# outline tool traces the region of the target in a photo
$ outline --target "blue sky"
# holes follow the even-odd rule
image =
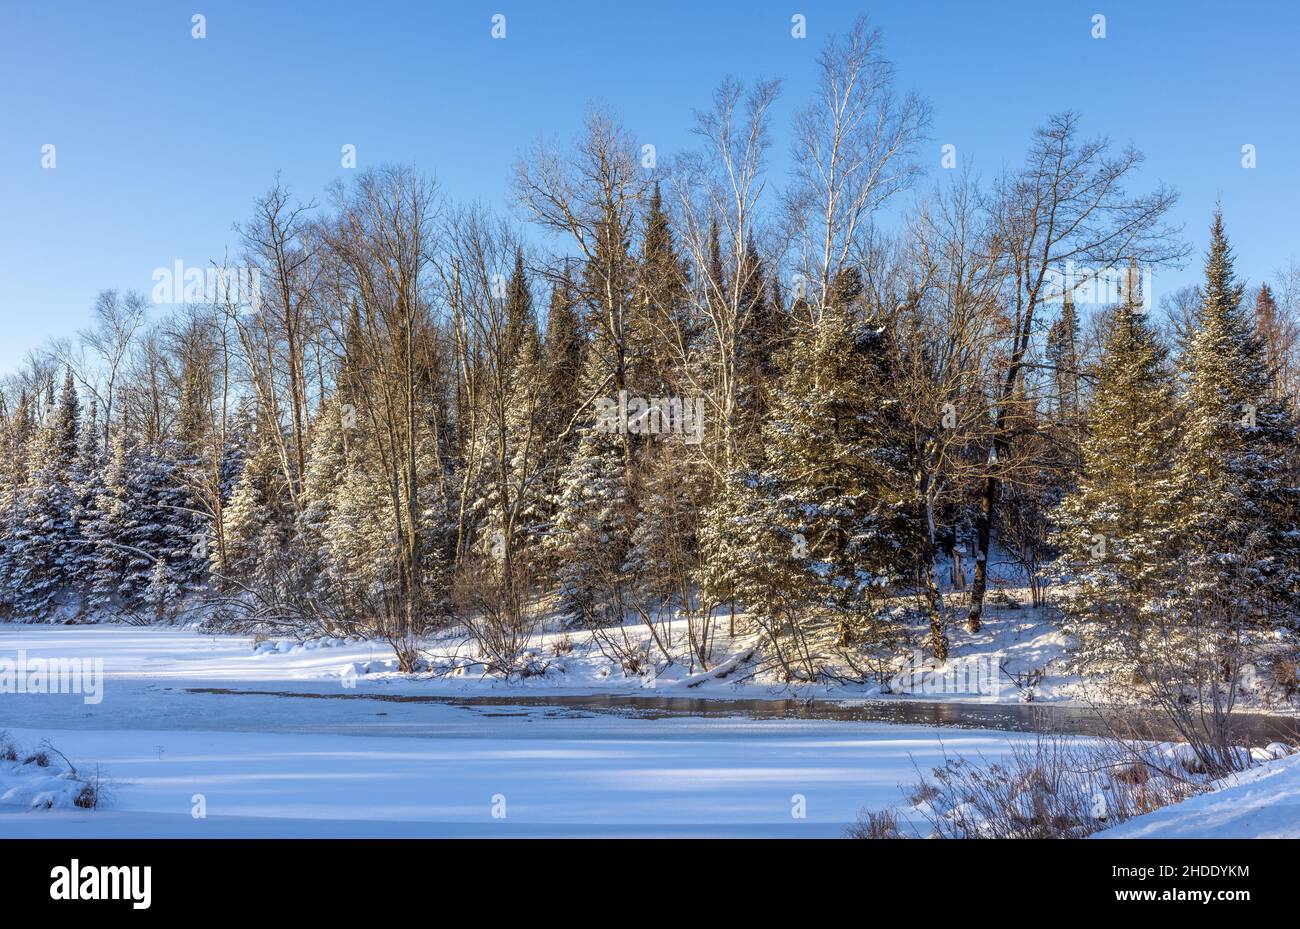
[[[178,260],[199,267],[238,245],[232,229],[279,172],[298,195],[315,196],[341,176],[340,146],[354,143],[361,168],[392,160],[417,164],[457,197],[505,206],[510,168],[519,150],[540,135],[569,138],[593,99],[614,105],[640,140],[655,143],[662,157],[690,143],[691,109],[704,106],[721,77],[781,77],[786,84],[777,114],[773,182],[783,181],[789,118],[809,97],[820,41],[864,11],[882,29],[902,87],[928,96],[936,114],[926,155],[936,174],[943,143],[987,176],[1020,159],[1033,128],[1049,113],[1070,107],[1083,113],[1085,130],[1135,144],[1149,155],[1144,177],[1173,183],[1183,194],[1177,217],[1197,253],[1183,273],[1161,276],[1159,290],[1196,281],[1214,199],[1220,195],[1242,275],[1257,282],[1300,254],[1295,218],[1300,212],[1300,120],[1300,7],[1291,2],[903,2],[539,2],[243,2],[204,0],[113,3],[1,0],[0,16],[0,370],[11,370],[31,347],[84,326],[99,289],[150,290],[152,270]],[[807,16],[808,39],[790,38],[790,16]],[[191,39],[191,15],[207,16],[207,39]],[[506,15],[507,39],[490,37],[492,14]],[[1258,168],[1241,168],[1241,146],[1256,145]],[[1091,17],[1106,15],[1107,38],[1093,40]],[[46,143],[57,145],[57,168],[40,167]]]

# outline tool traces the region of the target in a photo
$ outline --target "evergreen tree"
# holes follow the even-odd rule
[[[507,359],[513,359],[520,350],[523,340],[535,334],[536,320],[532,304],[532,297],[524,265],[522,250],[516,248],[515,261],[511,276],[507,282],[505,304],[505,322],[501,352],[502,356]]]
[[[125,537],[131,503],[130,474],[132,464],[130,452],[126,443],[126,429],[120,426],[111,434],[109,451],[98,490],[91,503],[85,532],[87,543],[93,550],[93,566],[90,580],[89,603],[92,608],[101,611],[113,610],[121,605],[119,588],[126,574],[130,552],[120,544]]]
[[[1290,466],[1297,430],[1285,400],[1277,395],[1264,344],[1242,304],[1244,286],[1235,279],[1232,254],[1219,212],[1215,212],[1196,327],[1185,357],[1187,419],[1179,449],[1176,473],[1180,487],[1180,513],[1174,529],[1190,544],[1188,599],[1192,605],[1209,593],[1234,591],[1246,625],[1295,628],[1300,591],[1300,498]]]
[[[1067,583],[1061,604],[1067,630],[1076,638],[1078,665],[1092,671],[1115,671],[1132,666],[1149,640],[1143,635],[1153,614],[1169,610],[1169,588],[1178,556],[1178,541],[1171,529],[1175,518],[1174,487],[1170,474],[1176,446],[1175,391],[1167,350],[1142,314],[1134,294],[1108,316],[1095,388],[1087,412],[1081,452],[1083,466],[1077,485],[1056,510],[1057,540],[1063,554],[1058,571]]]
[[[373,444],[359,438],[350,448],[343,478],[333,491],[328,521],[325,525],[325,540],[329,555],[328,561],[331,577],[340,590],[347,592],[349,601],[364,605],[383,599],[396,590],[399,582],[397,566],[392,553],[393,527],[386,522],[392,515],[374,502],[390,491],[374,461]]]
[[[271,555],[286,548],[290,533],[288,508],[285,502],[287,491],[277,455],[265,430],[272,427],[261,422],[250,437],[252,447],[247,454],[242,472],[224,514],[227,566],[233,577],[247,585],[265,591],[279,590],[283,580]],[[215,550],[209,556],[216,558]]]
[[[553,287],[548,313],[539,379],[540,393],[538,398],[539,486],[537,497],[537,526],[543,542],[553,532],[563,466],[576,451],[581,430],[574,420],[580,404],[588,398],[580,396],[584,354],[586,344],[576,299],[566,266],[561,278]],[[556,567],[551,562],[552,548],[544,543],[536,553],[538,567],[548,571]]]
[[[17,519],[9,538],[7,568],[12,600],[18,614],[39,620],[50,618],[60,598],[69,588],[75,572],[80,544],[74,520],[75,493],[74,489],[79,419],[79,403],[69,370],[59,401],[56,405],[53,381],[48,384],[44,413],[30,445],[30,481],[21,493]]]
[[[1300,345],[1300,334],[1295,321],[1280,310],[1269,284],[1263,283],[1257,292],[1255,304],[1255,329],[1263,341],[1274,399],[1286,399],[1294,405],[1297,398],[1295,394],[1297,349]]]
[[[679,350],[689,346],[690,331],[686,285],[688,276],[683,260],[678,256],[668,215],[664,209],[660,187],[655,183],[646,213],[629,329],[629,390],[638,395],[648,397],[677,395],[673,374]]]
[[[132,572],[129,581],[141,599],[153,609],[155,619],[183,608],[185,597],[198,591],[206,579],[206,568],[210,555],[209,537],[205,520],[197,510],[190,486],[181,474],[183,447],[175,439],[168,439],[138,454],[132,481],[135,506],[131,514],[135,517],[127,533],[127,543],[149,554],[152,564],[136,573]],[[193,464],[188,457],[182,461]]]
[[[787,603],[833,619],[840,646],[878,645],[898,632],[878,614],[882,596],[905,575],[918,541],[903,458],[897,403],[888,387],[892,353],[884,329],[853,319],[846,307],[826,307],[816,325],[805,330],[792,345],[785,373],[775,391],[769,421],[764,430],[765,454],[762,470],[732,482],[733,504],[721,512],[729,524],[704,530],[706,538],[725,540],[731,533],[742,545],[724,542],[733,574],[757,565],[762,586],[755,590],[744,581],[736,586],[750,608],[764,609],[763,599]],[[763,539],[754,551],[742,544],[757,531]]]
[[[535,319],[528,308],[521,317],[519,337],[514,340],[514,355],[501,361],[496,380],[486,392],[479,421],[484,424],[484,437],[478,470],[482,477],[469,513],[476,528],[478,549],[496,560],[509,559],[512,563],[517,555],[526,551],[542,532],[543,506],[543,484],[540,473],[543,463],[542,417],[539,411],[542,393],[541,345]]]
[[[19,569],[20,541],[24,519],[25,496],[28,480],[28,460],[29,444],[35,428],[34,413],[26,389],[20,391],[16,407],[3,424],[4,454],[0,464],[0,513],[4,514],[0,522],[0,604],[6,617],[15,615],[24,606],[16,596],[15,571]]]
[[[81,434],[72,488],[75,498],[73,504],[73,523],[76,528],[77,544],[69,572],[69,582],[73,590],[84,599],[88,595],[94,572],[96,547],[90,535],[95,498],[102,492],[105,463],[102,452],[102,432],[100,428],[97,401],[91,400]]]
[[[770,401],[770,392],[778,373],[777,358],[778,352],[786,337],[785,321],[769,296],[763,261],[751,240],[740,260],[736,284],[740,294],[739,318],[741,323],[737,336],[736,359],[737,378],[739,382],[738,413],[741,420],[738,430],[742,435],[742,456],[755,454],[759,428],[766,417]]]
[[[396,491],[400,512],[405,512],[405,486],[393,487],[380,443],[369,420],[348,403],[330,401],[318,417],[304,491],[304,510],[297,522],[298,551],[285,561],[278,584],[264,577],[258,582],[275,597],[312,601],[312,611],[344,621],[372,621],[376,611],[395,602],[401,587],[401,567],[394,545],[393,507],[376,505]],[[421,535],[421,610],[429,615],[443,608],[449,585],[450,561],[454,547],[454,522],[439,491],[443,455],[430,429],[417,431],[416,464],[419,493],[416,531]],[[427,398],[422,399],[418,415],[420,423],[433,420]],[[314,583],[317,565],[325,580],[324,586]],[[273,526],[262,526],[259,532],[274,533]]]
[[[543,351],[543,391],[541,406],[548,423],[548,431],[557,434],[566,429],[584,398],[579,396],[585,345],[582,320],[578,312],[577,299],[566,265],[560,280],[554,285],[549,305]]]
[[[329,562],[328,541],[337,510],[337,493],[347,479],[348,463],[345,416],[348,412],[337,396],[322,403],[313,422],[308,461],[303,487],[303,504],[297,526],[301,547],[312,552],[315,571],[325,570]],[[347,421],[352,428],[356,427],[352,412]]]
[[[1065,419],[1078,410],[1077,390],[1079,386],[1078,368],[1078,323],[1072,292],[1067,290],[1063,297],[1061,314],[1049,327],[1047,338],[1047,357],[1051,367],[1051,375],[1054,387],[1054,415],[1060,419]]]
[[[626,479],[623,437],[590,411],[580,428],[577,447],[560,472],[554,526],[546,541],[549,557],[557,569],[562,614],[571,621],[593,626],[622,619],[623,565],[631,538],[631,504]],[[604,381],[604,364],[600,353],[593,349],[584,368],[582,395],[596,396],[596,386]]]

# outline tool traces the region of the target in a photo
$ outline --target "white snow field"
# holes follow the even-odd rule
[[[982,732],[943,732],[877,724],[750,722],[727,720],[540,720],[528,717],[436,719],[465,712],[439,707],[425,737],[159,730],[10,730],[17,741],[46,737],[80,763],[96,758],[112,781],[109,808],[0,811],[0,836],[258,836],[826,836],[839,836],[864,805],[883,806],[899,802],[898,784],[912,779],[912,762],[930,766],[948,752],[999,754],[1006,746],[1005,735]],[[193,818],[199,794],[207,817]]]
[[[559,835],[840,836],[862,808],[897,804],[918,766],[927,771],[947,753],[999,755],[1021,734],[836,721],[727,718],[630,718],[552,707],[466,706],[355,697],[424,692],[437,682],[363,676],[348,689],[339,670],[350,663],[387,661],[387,650],[369,643],[255,652],[249,639],[148,627],[0,625],[0,658],[102,658],[105,678],[98,704],[79,694],[0,693],[0,728],[25,749],[47,739],[86,775],[97,766],[109,783],[106,809],[31,809],[35,785],[0,779],[0,836],[524,836]],[[193,693],[195,687],[263,693]],[[57,772],[25,766],[34,777],[48,778]]]
[[[819,719],[760,719],[722,715],[720,697],[792,696],[772,686],[671,671],[650,691],[588,658],[572,663],[573,676],[506,683],[474,676],[396,675],[388,646],[372,642],[274,643],[160,627],[0,625],[0,679],[6,662],[78,658],[87,669],[102,660],[103,682],[77,693],[0,692],[0,727],[20,750],[17,761],[0,760],[0,837],[776,836],[840,837],[862,810],[902,805],[902,787],[953,755],[993,761],[1031,733]],[[1233,777],[1218,790],[1103,832],[1103,836],[1300,836],[1300,755]],[[611,712],[553,702],[567,693],[705,697],[689,716],[666,717],[629,710]],[[84,780],[98,771],[107,782],[105,808],[83,811],[72,804],[79,788],[56,757],[46,768],[21,761],[45,739],[71,760]]]

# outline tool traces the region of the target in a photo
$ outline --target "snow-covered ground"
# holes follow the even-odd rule
[[[425,708],[424,736],[145,730],[11,730],[20,742],[46,737],[76,760],[96,759],[111,779],[109,808],[99,811],[0,809],[0,836],[415,836],[603,835],[838,836],[865,806],[888,806],[899,800],[898,784],[912,780],[914,763],[930,767],[947,751],[998,755],[1008,746],[1007,734],[865,724],[727,720],[546,719],[531,715],[483,717],[446,707]],[[201,802],[205,818],[193,817]]]
[[[56,759],[47,759],[40,763],[21,758],[13,760],[0,758],[0,809],[11,808],[30,810],[71,809],[76,807],[78,797],[82,792],[83,784],[74,773]]]
[[[855,684],[848,679],[862,676],[847,667],[835,667],[834,649],[823,649],[830,673],[825,683],[789,683],[742,612],[736,619],[734,637],[727,634],[728,618],[721,617],[706,668],[692,660],[686,620],[664,622],[654,636],[632,616],[621,630],[607,632],[605,647],[593,633],[565,628],[551,614],[544,617],[523,661],[537,673],[508,677],[485,673],[476,645],[459,630],[448,630],[424,640],[422,670],[413,675],[399,674],[394,650],[384,641],[272,639],[255,643],[250,636],[213,635],[191,628],[90,624],[84,625],[0,624],[0,659],[21,649],[51,657],[101,657],[109,681],[149,680],[203,682],[209,684],[287,682],[351,690],[434,695],[642,694],[647,691],[694,698],[871,699],[1012,705],[1024,703],[1087,706],[1094,702],[1086,683],[1066,669],[1070,638],[1060,631],[1054,607],[1034,608],[1015,567],[999,562],[989,571],[992,581],[980,632],[971,634],[955,621],[950,628],[950,661],[940,666],[927,656],[928,620],[912,613],[910,634],[915,646],[883,669],[883,679]],[[1295,715],[1300,705],[1248,687],[1239,696],[1240,708]],[[614,640],[626,650],[642,649],[652,666],[642,674],[626,674],[608,643]],[[944,588],[952,615],[962,616],[965,593]],[[977,678],[993,685],[979,690],[964,685]],[[666,646],[673,660],[666,660],[660,646]],[[898,605],[916,605],[903,597]]]
[[[340,672],[351,664],[389,661],[387,648],[371,642],[255,650],[250,639],[140,626],[0,626],[0,657],[103,659],[104,680],[97,703],[80,694],[0,694],[0,728],[27,749],[46,738],[85,772],[97,765],[108,781],[106,809],[30,809],[40,779],[59,771],[25,766],[29,783],[8,782],[12,797],[0,803],[0,835],[146,836],[662,835],[839,836],[863,808],[895,804],[916,770],[939,764],[945,752],[999,756],[1020,734],[864,723],[719,717],[645,719],[542,706],[461,705],[381,699],[429,690],[463,690],[467,682],[365,674],[350,688]]]
[[[1033,609],[1019,567],[999,559],[990,567],[990,589],[981,632],[971,635],[956,621],[950,630],[951,659],[943,666],[926,657],[929,620],[918,614],[915,597],[899,597],[896,606],[913,642],[887,667],[875,669],[884,679],[853,684],[862,674],[837,663],[833,648],[821,648],[828,676],[821,684],[791,683],[779,664],[760,647],[758,631],[741,611],[733,623],[721,616],[705,666],[693,658],[687,621],[679,617],[661,623],[653,634],[631,613],[622,628],[600,635],[568,628],[542,602],[540,626],[521,661],[533,671],[528,676],[485,674],[476,645],[459,629],[446,630],[425,640],[421,673],[398,675],[396,655],[385,641],[271,639],[255,643],[249,636],[208,635],[190,628],[126,626],[110,622],[60,626],[41,624],[0,625],[0,657],[24,649],[53,657],[102,656],[110,680],[162,679],[216,682],[328,682],[351,689],[377,685],[395,692],[453,695],[484,693],[525,694],[639,693],[648,690],[694,697],[830,699],[879,698],[991,704],[1076,703],[1084,697],[1077,678],[1064,672],[1068,640],[1056,627],[1053,608]],[[643,652],[648,666],[642,673],[626,674],[615,651]],[[966,592],[952,590],[944,568],[945,596],[954,617],[963,612]],[[976,678],[992,685],[981,690],[949,686],[955,680],[968,683]]]
[[[1300,838],[1300,755],[1292,755],[1283,759],[1270,761],[1216,782],[1211,791],[1138,817],[1097,834],[1101,838]]]
[[[900,805],[903,786],[955,754],[994,760],[1031,735],[983,730],[810,719],[755,719],[720,715],[648,719],[544,702],[565,693],[647,694],[644,680],[625,677],[579,646],[561,652],[564,674],[504,682],[473,675],[397,675],[389,647],[371,642],[254,643],[250,638],[158,627],[0,625],[0,677],[6,662],[78,658],[85,670],[102,661],[103,680],[83,693],[0,693],[0,729],[27,751],[48,740],[87,776],[97,768],[107,780],[106,808],[90,811],[71,806],[79,783],[66,777],[59,758],[46,767],[0,758],[0,836],[413,836],[584,835],[838,836],[866,809]],[[1300,764],[1294,756],[1239,775],[1222,790],[1133,821],[1106,835],[1224,834],[1300,835]],[[733,671],[724,678],[671,667],[653,683],[664,696],[717,697],[791,697],[788,687],[735,679],[742,664],[722,651],[714,667]],[[1021,611],[1007,610],[986,626],[986,642],[1046,655],[1060,644]],[[743,655],[749,644],[738,636],[728,654]],[[851,700],[871,693],[842,689],[833,696]],[[498,702],[476,702],[466,697],[486,693]]]
[[[996,687],[983,692],[948,692],[929,686],[937,666],[921,658],[906,693],[890,693],[888,684],[789,684],[756,651],[757,636],[740,625],[734,638],[719,634],[707,669],[690,663],[685,621],[670,622],[660,636],[673,646],[675,662],[657,661],[653,672],[629,676],[589,633],[564,629],[539,633],[530,649],[534,665],[547,669],[544,674],[506,679],[484,674],[473,643],[451,633],[425,641],[426,667],[415,675],[398,674],[394,650],[383,641],[273,639],[255,644],[250,636],[213,635],[190,628],[108,625],[0,625],[0,657],[21,651],[50,658],[102,658],[107,681],[150,679],[198,682],[315,682],[349,689],[381,686],[390,691],[452,695],[480,693],[521,694],[639,693],[649,690],[695,697],[814,698],[898,697],[903,699],[1015,704],[1027,697],[1015,680],[1037,669],[1045,674],[1033,690],[1034,702],[1068,702],[1077,679],[1061,674],[1060,661],[1065,651],[1065,637],[1029,608],[1011,609],[991,606],[983,630],[974,636],[963,631],[953,635],[952,661],[936,670],[982,671],[996,678]],[[646,628],[631,621],[625,629],[629,642],[649,642]]]

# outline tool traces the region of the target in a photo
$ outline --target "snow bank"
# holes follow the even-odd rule
[[[556,627],[536,636],[524,657],[534,673],[524,676],[486,675],[473,642],[449,633],[424,641],[424,658],[415,674],[399,674],[393,648],[381,641],[324,637],[301,642],[291,639],[254,640],[248,636],[212,634],[189,628],[109,625],[57,626],[0,624],[0,655],[23,649],[30,655],[45,658],[102,657],[107,690],[111,693],[115,681],[147,680],[180,686],[219,686],[232,683],[309,682],[328,688],[382,687],[387,691],[453,695],[476,693],[641,693],[648,688],[680,691],[702,697],[880,698],[880,684],[790,684],[763,655],[752,630],[717,637],[707,671],[691,661],[685,620],[666,623],[660,635],[671,644],[674,660],[666,662],[640,624],[632,620],[625,628],[629,644],[646,646],[655,663],[653,676],[628,675],[589,633]],[[1064,651],[1064,638],[1031,609],[990,610],[981,633],[954,641],[954,659],[993,653],[1012,675],[1049,668],[1031,696],[1036,702],[1066,701],[1072,680],[1053,670]],[[907,694],[902,699],[970,701],[961,695]],[[996,702],[1019,703],[1028,696],[1008,685]]]
[[[33,762],[25,764],[21,762],[0,761],[0,807],[17,807],[34,810],[45,809],[75,809],[77,797],[83,792],[84,784],[66,769],[61,771],[53,765],[42,767]]]
[[[35,751],[24,751],[10,739],[7,732],[0,731],[0,809],[48,810],[53,809],[73,809],[85,802],[86,783],[57,758],[58,754],[43,747]]]
[[[1151,812],[1096,834],[1100,838],[1300,838],[1300,754],[1293,754],[1258,766],[1213,783],[1211,792]],[[1273,742],[1259,753],[1286,752],[1288,747]]]

